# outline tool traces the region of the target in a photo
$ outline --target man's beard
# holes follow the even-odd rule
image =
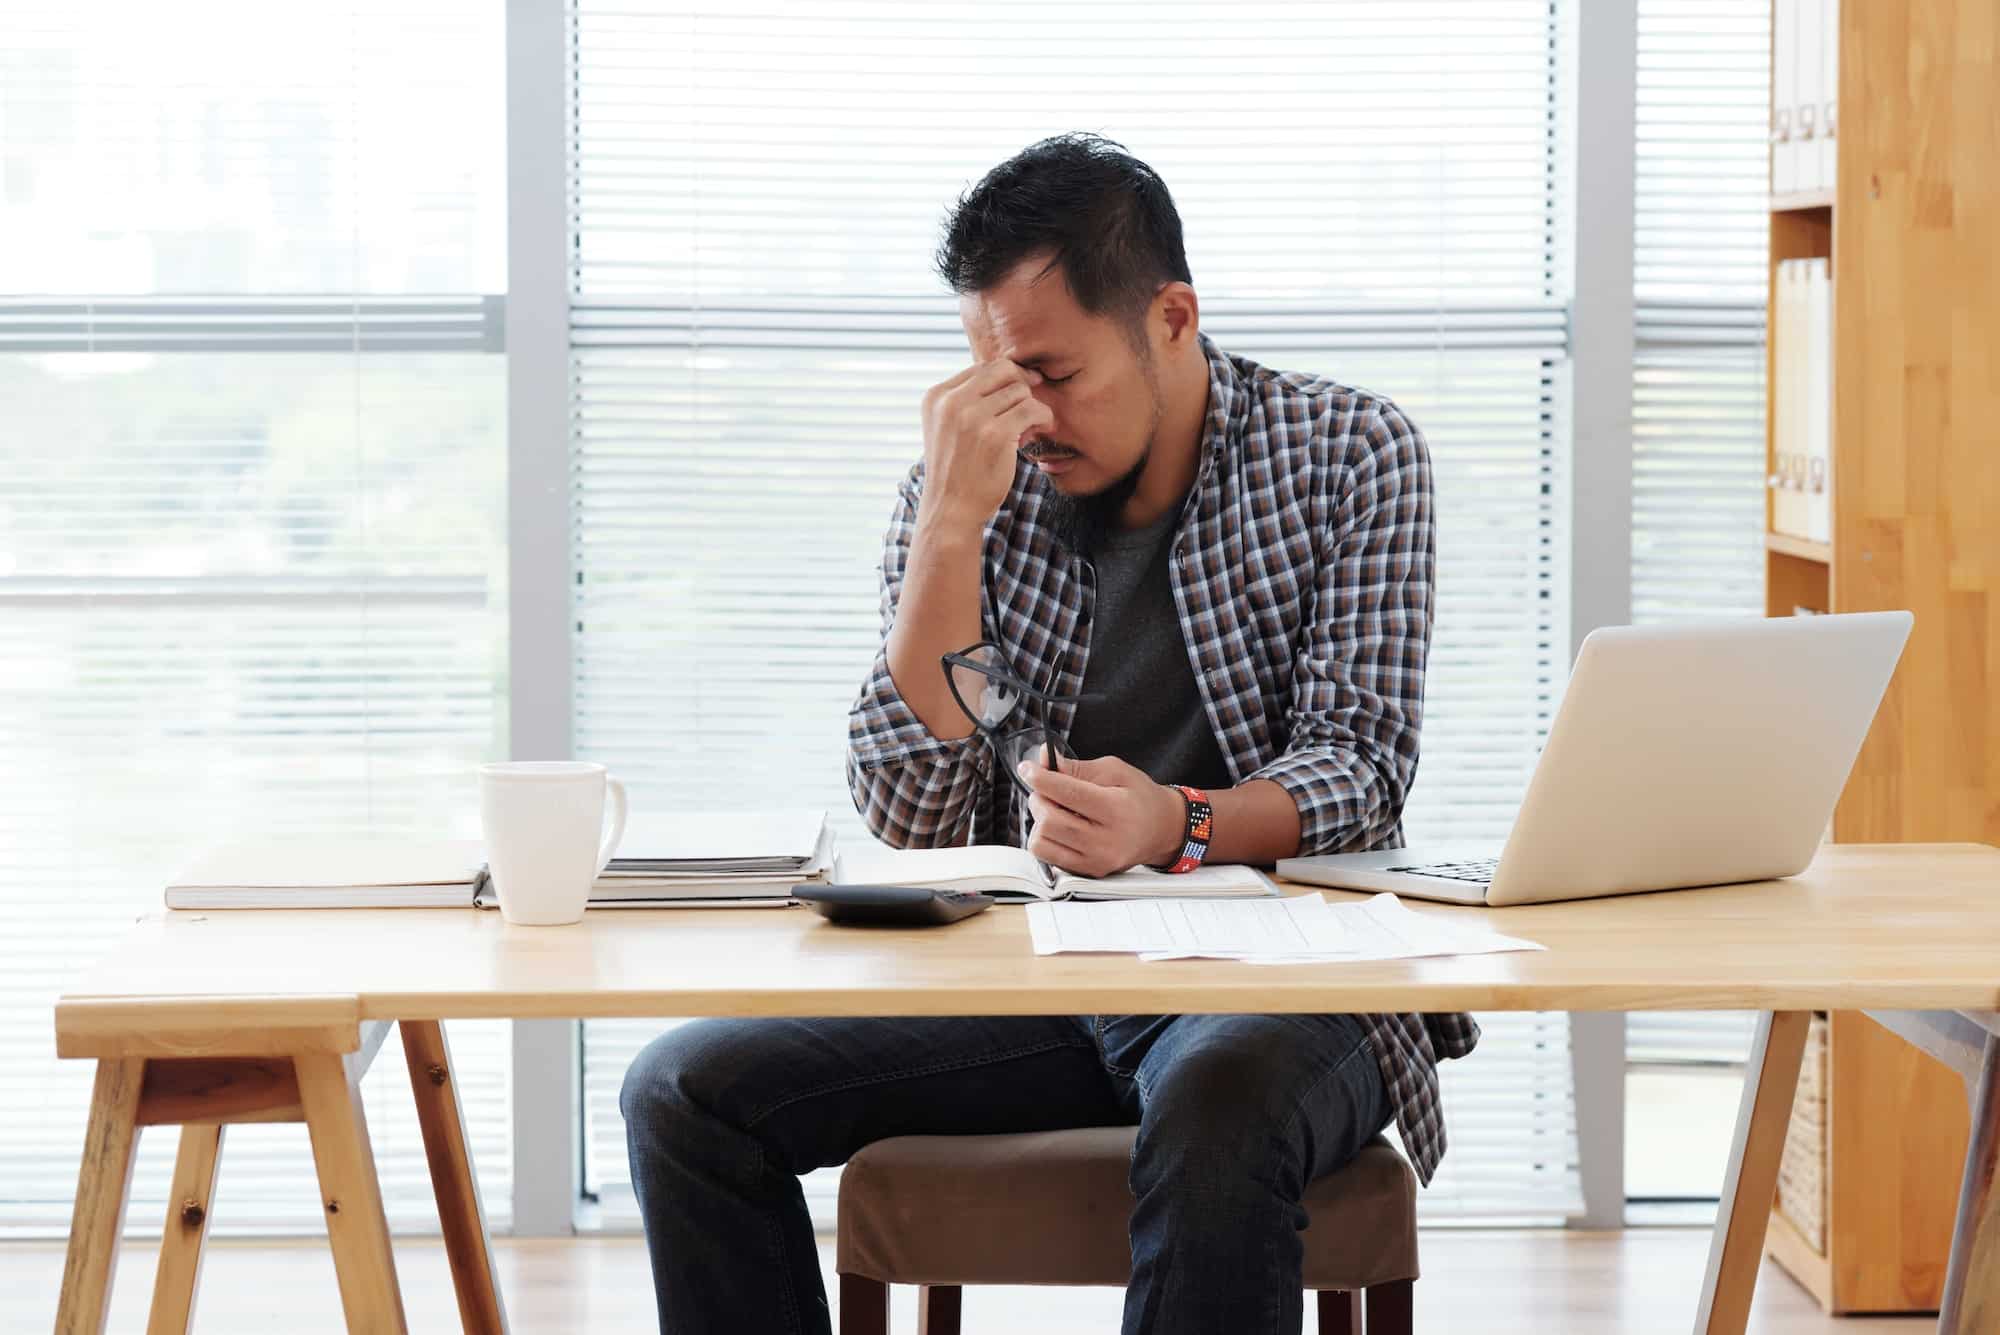
[[[1063,546],[1087,559],[1094,556],[1104,536],[1118,527],[1118,519],[1135,492],[1151,452],[1151,441],[1134,466],[1108,486],[1093,494],[1072,496],[1060,491],[1045,474],[1036,473],[1036,480],[1043,494],[1042,518]]]
[[[1063,492],[1037,469],[1036,480],[1044,494],[1043,516],[1063,546],[1087,559],[1093,558],[1103,537],[1117,528],[1120,515],[1134,494],[1153,450],[1165,412],[1164,397],[1150,357],[1142,354],[1141,366],[1150,394],[1152,412],[1146,435],[1146,445],[1131,468],[1105,488],[1085,496],[1072,496]],[[1075,450],[1058,442],[1037,439],[1022,451],[1031,459],[1040,453],[1075,454]]]

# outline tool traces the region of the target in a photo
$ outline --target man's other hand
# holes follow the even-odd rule
[[[1156,783],[1135,767],[1115,757],[1062,761],[1060,771],[1050,771],[1038,756],[1021,764],[1020,775],[1033,792],[1028,809],[1035,822],[1026,848],[1038,858],[1071,873],[1092,877],[1111,875],[1139,865],[1161,865],[1173,861],[1182,847],[1186,816],[1185,801],[1176,790]]]

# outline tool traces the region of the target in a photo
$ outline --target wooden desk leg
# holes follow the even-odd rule
[[[293,1060],[318,1175],[323,1207],[345,1315],[349,1331],[406,1335],[407,1327],[381,1195],[359,1091],[349,1080],[340,1054],[302,1051]]]
[[[1714,1227],[1709,1260],[1694,1327],[1697,1335],[1743,1335],[1759,1268],[1810,1017],[1809,1011],[1790,1011],[1761,1014],[1748,1061],[1739,1115]]]
[[[56,1335],[102,1335],[108,1313],[110,1285],[115,1268],[134,1155],[138,1141],[137,1116],[145,1063],[143,1058],[105,1059],[98,1060],[55,1327]]]
[[[191,1327],[224,1128],[220,1123],[191,1123],[183,1126],[167,1207],[147,1335],[184,1335]]]
[[[470,1335],[505,1335],[507,1324],[474,1171],[466,1139],[463,1116],[442,1027],[438,1021],[400,1021],[399,1025],[463,1328]]]
[[[1971,1132],[1938,1326],[1939,1335],[1968,1335],[2000,1328],[2000,1196],[1995,1190],[1996,1156],[2000,1156],[2000,1036],[1989,1034],[1985,1040],[1983,1063],[1973,1110]]]

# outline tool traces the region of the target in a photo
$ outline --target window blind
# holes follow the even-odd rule
[[[1763,613],[1764,313],[1767,289],[1768,130],[1770,5],[1759,0],[1639,0],[1635,183],[1635,337],[1632,597],[1635,622]],[[1746,1013],[1634,1013],[1627,1022],[1628,1057],[1635,1062],[1742,1061],[1748,1052],[1752,1018]]]
[[[1654,622],[1687,616],[1761,614],[1764,489],[1763,347],[1767,273],[1769,4],[1753,0],[1639,0],[1636,121],[1633,598],[1635,620]]]
[[[90,1063],[54,1060],[50,1011],[57,994],[160,896],[166,878],[210,840],[283,831],[477,833],[470,769],[493,753],[501,703],[504,364],[496,355],[502,185],[501,18],[482,4],[260,6],[211,0],[172,8],[87,0],[58,7],[0,0],[0,309],[0,750],[0,1228],[61,1236],[69,1222],[91,1082]],[[322,1214],[302,1126],[232,1128],[219,1174],[215,1226],[222,1231],[317,1229]],[[510,1210],[509,1041],[504,1024],[449,1025],[488,1217],[504,1225]],[[390,1049],[363,1084],[376,1154],[393,1223],[436,1228],[404,1064]],[[175,1136],[155,1129],[143,1137],[127,1223],[144,1233],[162,1224]]]
[[[1441,575],[1423,764],[1409,810],[1413,835],[1502,834],[1542,735],[1559,671],[1555,553],[1565,542],[1552,496],[1566,438],[1566,21],[1550,4],[1138,4],[723,4],[580,0],[573,21],[571,354],[576,747],[624,776],[638,805],[717,808],[787,801],[828,807],[847,838],[860,835],[841,773],[847,711],[877,644],[875,571],[896,482],[920,453],[919,396],[968,360],[954,305],[928,268],[943,208],[986,169],[1041,135],[1078,128],[1109,133],[1162,172],[1182,211],[1206,328],[1223,346],[1281,367],[1325,372],[1397,398],[1431,438],[1439,493]],[[1453,1151],[1424,1208],[1433,1215],[1556,1217],[1578,1208],[1566,1019],[1495,1016],[1479,1055],[1446,1071]],[[602,1201],[630,1203],[616,1090],[631,1055],[660,1026],[592,1021],[585,1024],[585,1179]]]

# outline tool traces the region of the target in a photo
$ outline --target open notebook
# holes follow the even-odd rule
[[[1073,875],[1046,866],[1026,850],[1012,846],[976,845],[967,847],[898,850],[877,844],[842,849],[835,862],[833,880],[842,884],[912,885],[986,892],[1003,901],[1092,900],[1155,898],[1240,898],[1278,895],[1277,887],[1258,869],[1241,865],[1213,865],[1178,875],[1135,869],[1100,879]]]

